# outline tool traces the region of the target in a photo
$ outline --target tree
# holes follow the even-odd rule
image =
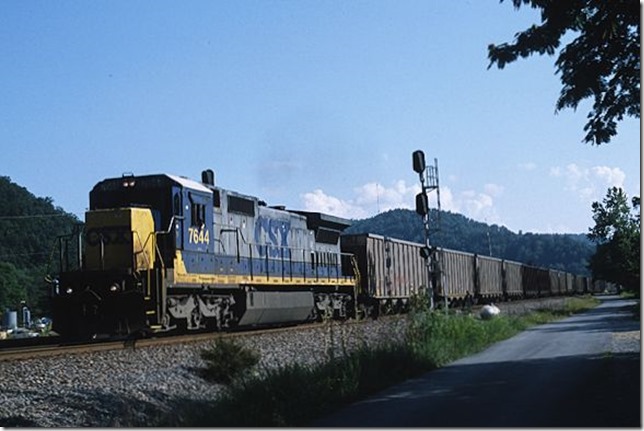
[[[28,278],[23,272],[16,268],[13,264],[0,261],[0,313],[6,309],[17,310],[21,301],[27,300],[27,291],[26,287]]]
[[[13,183],[9,177],[0,176],[0,313],[7,307],[15,309],[21,301],[26,300],[34,315],[49,312],[48,289],[44,281],[48,264],[52,258],[58,236],[69,234],[79,222],[75,215],[66,213],[60,207],[54,207],[52,198],[43,198],[35,196],[25,188]]]
[[[596,202],[592,203],[593,218],[596,224],[589,232],[588,237],[597,244],[597,251],[591,258],[589,265],[594,278],[604,280],[618,284],[629,290],[638,292],[640,284],[640,198],[635,196],[632,200],[632,208],[628,202],[628,197],[622,189],[617,187],[608,188],[607,194],[602,203]]]
[[[609,142],[617,133],[617,121],[621,121],[625,115],[640,118],[640,5],[638,0],[511,0],[517,10],[524,4],[541,10],[541,23],[516,34],[514,42],[488,46],[489,69],[495,63],[500,70],[520,57],[524,58],[536,53],[554,55],[563,38],[571,35],[576,37],[561,50],[555,63],[556,73],[560,75],[563,86],[556,104],[556,113],[564,108],[576,108],[581,101],[587,98],[594,99],[584,130],[586,134],[584,142],[599,145]]]

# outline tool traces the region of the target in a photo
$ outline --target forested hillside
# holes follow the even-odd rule
[[[75,216],[66,213],[60,208],[54,206],[51,198],[36,197],[25,188],[13,183],[10,178],[0,176],[0,313],[9,308],[14,310],[19,307],[21,301],[25,301],[37,315],[48,311],[47,296],[47,285],[44,281],[50,256],[57,236],[64,234],[71,233],[73,226],[80,222]]]
[[[432,238],[432,244],[440,247],[491,256],[539,266],[563,270],[578,274],[589,275],[587,264],[596,247],[582,234],[547,234],[515,233],[504,227],[489,225],[469,219],[461,215],[449,212],[441,212],[440,223],[441,229]],[[413,210],[395,209],[368,219],[354,221],[352,226],[344,232],[349,233],[372,233],[420,243],[425,242],[422,218]],[[436,219],[436,210],[432,210],[432,219]]]

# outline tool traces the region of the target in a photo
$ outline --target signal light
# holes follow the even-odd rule
[[[421,192],[416,195],[416,211],[419,215],[424,216],[429,212],[429,204],[427,194],[423,192]]]
[[[413,158],[413,170],[418,173],[420,174],[426,169],[425,156],[423,151],[421,150],[414,151],[414,152],[412,156]]]
[[[423,259],[428,259],[431,255],[431,249],[427,246],[420,248],[420,254]]]

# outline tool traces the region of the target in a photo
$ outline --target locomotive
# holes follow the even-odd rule
[[[271,207],[257,198],[215,186],[213,170],[202,171],[202,182],[170,174],[136,176],[129,174],[100,181],[91,191],[83,229],[58,240],[59,270],[52,287],[53,330],[62,335],[73,337],[126,334],[149,331],[217,329],[249,325],[265,325],[280,322],[298,322],[328,317],[345,318],[354,315],[356,282],[349,256],[340,251],[340,233],[351,224],[348,220],[321,213],[287,210],[283,207]]]

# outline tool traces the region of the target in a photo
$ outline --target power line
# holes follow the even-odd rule
[[[34,252],[30,253],[16,253],[12,254],[0,255],[0,259],[14,258],[16,257],[25,256],[29,256],[46,255],[51,254],[48,252]]]
[[[64,217],[71,217],[71,215],[67,214],[42,214],[38,215],[33,215],[11,216],[0,216],[0,220],[12,220],[21,219],[42,218]]]

